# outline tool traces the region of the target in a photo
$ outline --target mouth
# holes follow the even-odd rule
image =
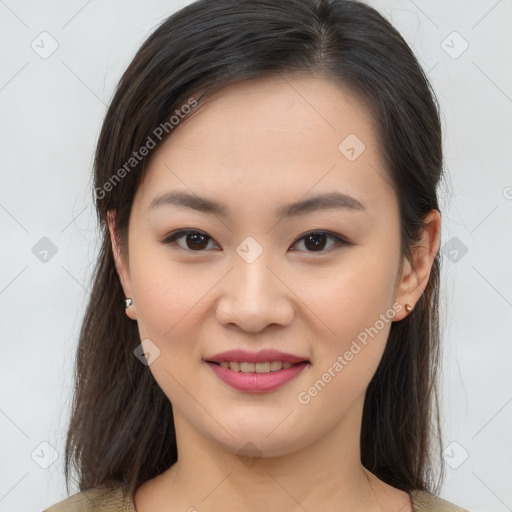
[[[239,391],[255,393],[262,393],[276,390],[289,382],[311,366],[311,362],[303,357],[272,350],[262,350],[257,353],[239,350],[232,350],[208,357],[204,359],[205,364],[210,368],[218,379],[229,386]]]
[[[304,364],[311,364],[307,359],[299,362],[293,363],[289,361],[274,360],[276,361],[256,362],[258,363],[242,361],[223,361],[219,362],[211,361],[205,361],[207,362],[235,372],[263,374],[277,372],[291,368],[294,366]]]

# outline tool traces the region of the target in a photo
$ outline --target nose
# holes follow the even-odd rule
[[[248,263],[241,258],[236,256],[233,268],[222,281],[221,296],[217,304],[216,315],[218,322],[224,326],[235,325],[247,332],[256,333],[260,332],[268,326],[273,325],[285,326],[291,322],[294,315],[293,292],[287,287],[288,283],[272,268],[263,252],[253,263]]]

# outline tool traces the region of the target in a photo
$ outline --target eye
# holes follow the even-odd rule
[[[164,244],[176,244],[182,249],[194,252],[200,252],[207,249],[220,249],[210,236],[201,231],[188,229],[182,229],[167,236],[163,241]],[[306,252],[326,252],[338,246],[346,246],[352,244],[340,236],[332,232],[324,231],[314,231],[305,234],[295,241],[292,247],[302,242],[306,248]],[[207,247],[211,241],[213,247]],[[323,250],[327,247],[327,250]],[[296,249],[291,250],[296,251]]]
[[[181,249],[198,252],[208,248],[208,241],[214,241],[206,233],[195,230],[180,230],[171,234],[164,239],[163,243],[168,244],[172,244],[176,243]],[[183,243],[177,242],[181,239],[184,239]],[[219,245],[214,244],[216,248]]]
[[[351,245],[349,242],[340,236],[334,233],[325,231],[315,231],[307,233],[298,239],[293,245],[303,242],[305,247],[308,249],[307,252],[328,252],[329,250],[338,246]],[[327,250],[324,250],[327,244],[329,239],[331,243]]]

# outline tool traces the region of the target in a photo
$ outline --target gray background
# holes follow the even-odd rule
[[[97,250],[96,221],[93,215],[90,172],[95,143],[112,90],[141,43],[164,18],[185,4],[171,1],[26,1],[0,0],[0,76],[2,185],[0,189],[1,255],[0,268],[1,356],[0,421],[0,511],[38,511],[64,498],[63,451],[72,387],[72,370],[80,321],[88,294],[89,278]],[[447,177],[440,192],[443,219],[442,246],[444,257],[442,304],[443,310],[444,366],[442,383],[446,476],[441,496],[473,511],[512,511],[512,387],[511,367],[512,298],[512,241],[512,190],[511,155],[512,72],[512,4],[510,0],[449,1],[371,1],[395,25],[415,51],[435,87],[442,109]]]

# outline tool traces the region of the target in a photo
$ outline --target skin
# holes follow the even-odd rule
[[[398,203],[381,161],[372,116],[351,92],[325,79],[313,76],[289,79],[263,78],[231,85],[218,93],[187,118],[153,154],[146,175],[135,197],[129,223],[127,251],[117,243],[114,214],[109,221],[118,272],[126,296],[134,299],[126,314],[138,324],[141,340],[150,339],[161,352],[148,368],[173,405],[179,460],[171,468],[138,488],[133,499],[138,512],[202,510],[291,511],[411,511],[410,496],[363,470],[359,447],[364,394],[383,353],[391,325],[390,320],[307,405],[298,402],[298,394],[311,387],[366,328],[374,325],[381,315],[398,303],[400,309],[391,321],[399,321],[409,314],[401,304],[415,305],[426,286],[439,243],[441,220],[438,211],[429,212],[421,243],[413,249],[413,261],[401,260]],[[254,352],[267,347],[302,356],[312,363],[291,381],[273,392],[249,393],[235,390],[218,379],[202,358],[236,347]],[[364,211],[338,209],[310,212],[295,218],[276,217],[276,208],[320,193],[334,191],[350,194],[366,206]],[[229,218],[172,205],[149,209],[152,199],[171,189],[188,192],[219,201],[229,209]],[[161,242],[169,233],[185,228],[200,230],[208,235],[200,253],[186,235],[170,246]],[[352,244],[336,246],[328,237],[321,240],[325,247],[317,250],[301,236],[316,230],[329,230],[349,240]],[[350,162],[337,147],[350,134],[355,134],[367,146],[357,159]],[[235,250],[248,235],[254,238],[264,251],[250,265]],[[253,455],[258,453],[250,465],[241,455]]]

